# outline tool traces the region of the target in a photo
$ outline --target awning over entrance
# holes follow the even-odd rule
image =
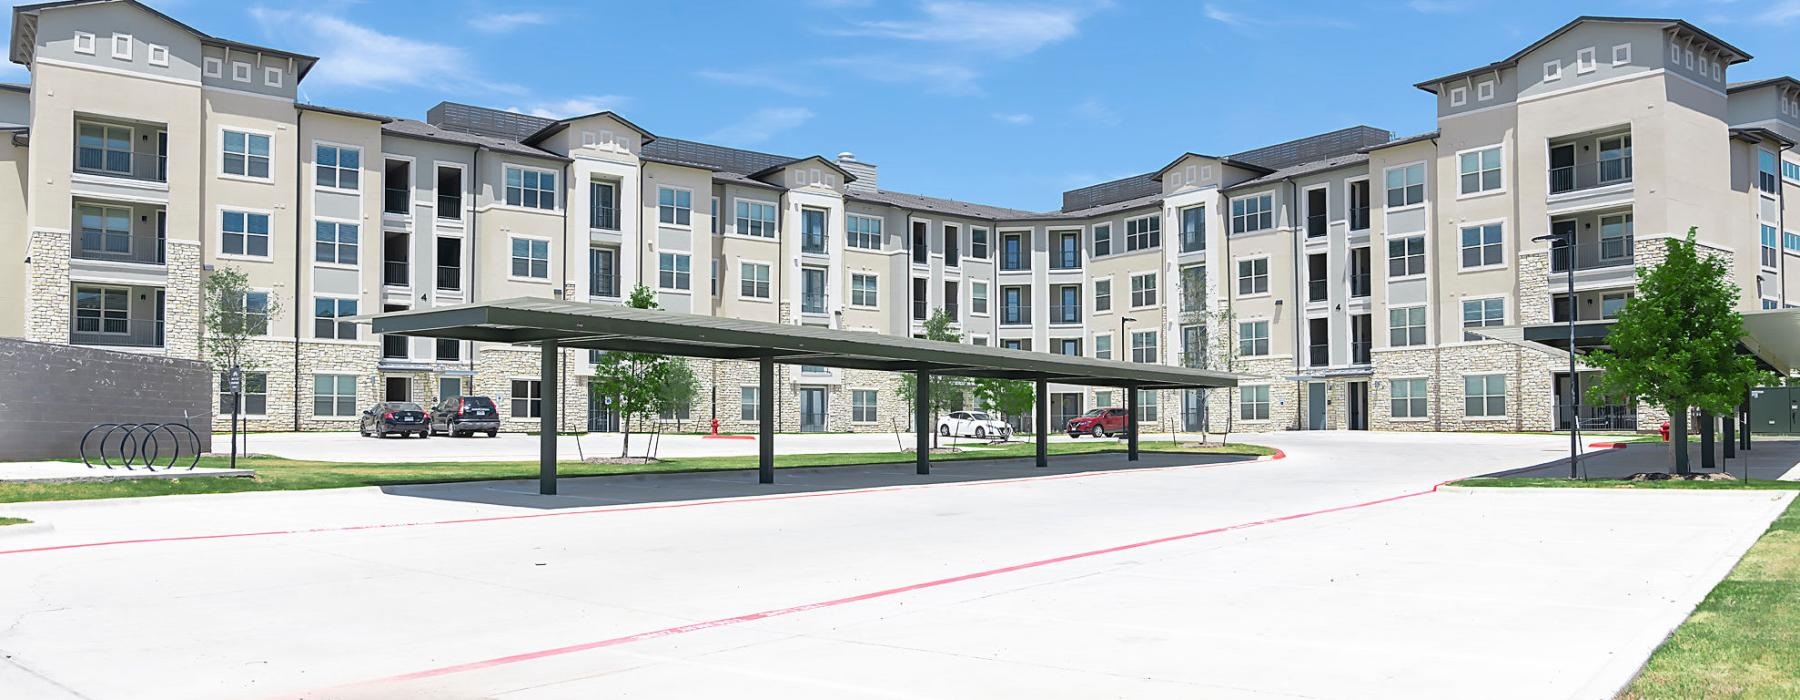
[[[760,371],[760,480],[773,482],[774,364],[779,363],[913,373],[916,384],[914,408],[918,473],[929,474],[929,375],[943,375],[1035,381],[1037,385],[1037,465],[1047,464],[1047,382],[1126,388],[1128,459],[1137,459],[1137,390],[1236,387],[1238,375],[1208,370],[1117,361],[933,341],[870,333],[535,298],[517,298],[493,302],[364,316],[376,333],[541,346],[541,377],[545,386],[554,386],[559,348],[578,348],[758,362]],[[555,402],[545,401],[541,410],[540,492],[555,494]]]
[[[1800,308],[1752,311],[1743,314],[1744,334],[1740,341],[1740,351],[1754,356],[1768,368],[1785,376],[1800,370]],[[1567,352],[1569,345],[1569,326],[1565,323],[1468,329],[1473,333],[1487,338],[1559,355]],[[1578,353],[1605,346],[1607,335],[1616,321],[1610,320],[1579,321],[1575,325],[1575,347]]]

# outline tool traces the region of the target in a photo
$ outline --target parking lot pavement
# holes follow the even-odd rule
[[[621,498],[620,505],[553,509],[465,491],[399,495],[364,489],[45,505],[27,517],[56,522],[55,533],[0,539],[0,687],[23,688],[30,697],[682,697],[1608,697],[1760,534],[1791,493],[1433,489],[1441,481],[1554,459],[1556,437],[1315,433],[1264,436],[1290,456],[1278,461],[1118,469],[1115,455],[1054,458],[1056,473],[998,480],[963,480],[981,464],[952,464],[913,483],[856,481],[855,467],[828,488],[713,500],[719,484],[693,478],[582,479],[575,498]],[[41,550],[164,531],[202,532],[245,536]],[[310,522],[324,530],[261,534]],[[609,482],[649,494],[610,496]]]

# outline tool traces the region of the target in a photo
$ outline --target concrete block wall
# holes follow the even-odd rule
[[[110,351],[0,337],[0,460],[24,460],[78,457],[80,437],[97,423],[186,423],[196,432],[202,445],[210,448],[214,396],[210,369],[199,361]]]

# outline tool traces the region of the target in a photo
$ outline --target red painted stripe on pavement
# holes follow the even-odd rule
[[[755,496],[633,506],[615,506],[547,512],[440,520],[228,533],[103,541],[35,547],[0,551],[0,555],[36,553],[114,546],[292,535],[415,527],[453,525],[586,515],[687,508],[715,505],[750,503],[937,488],[1056,480],[1186,469],[1199,469],[1247,463],[1255,460],[1236,462],[1110,470],[1012,478],[901,485],[762,496]]]
[[[875,591],[851,596],[694,623],[618,637],[515,654],[402,674],[354,684],[362,686],[419,680],[672,636],[855,603],[1062,563],[1228,532],[1379,505],[1430,494],[1449,482],[1443,482],[1428,489],[1359,503],[1247,522],[1087,551]]]

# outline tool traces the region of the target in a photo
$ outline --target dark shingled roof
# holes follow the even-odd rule
[[[485,147],[496,152],[530,156],[566,162],[570,159],[544,150],[524,145],[516,140],[461,132],[410,119],[397,119],[382,125],[382,133],[446,143]]]
[[[1583,15],[1574,19],[1511,55],[1496,62],[1423,81],[1415,84],[1416,88],[1436,94],[1439,84],[1466,76],[1493,71],[1514,66],[1526,55],[1583,23],[1594,22],[1660,25],[1662,29],[1677,29],[1702,38],[1731,53],[1727,58],[1728,65],[1749,60],[1752,56],[1692,24],[1680,19]]]
[[[664,137],[643,145],[642,157],[654,161],[747,175],[785,165],[802,159],[792,157],[733,148],[680,139]]]
[[[1015,220],[1041,218],[1039,214],[1027,211],[907,193],[884,190],[878,190],[873,192],[847,192],[846,197],[851,200],[882,204],[911,209],[941,213],[971,218],[998,220]]]
[[[1293,165],[1259,177],[1244,181],[1223,189],[1223,191],[1235,191],[1259,186],[1283,180],[1367,163],[1370,157],[1365,153],[1352,153],[1331,158]]]

